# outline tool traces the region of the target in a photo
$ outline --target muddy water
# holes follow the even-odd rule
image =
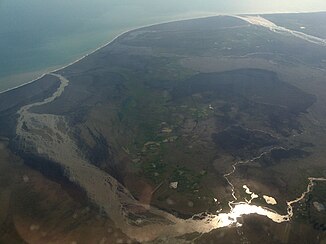
[[[229,201],[230,211],[228,212],[208,215],[198,214],[189,219],[180,219],[166,212],[153,207],[139,203],[130,193],[129,191],[114,178],[105,172],[90,164],[85,158],[74,141],[69,135],[71,131],[63,116],[48,114],[36,114],[29,111],[31,108],[49,103],[61,96],[65,89],[69,84],[69,80],[60,75],[52,73],[51,75],[58,77],[62,83],[57,90],[52,96],[42,101],[24,106],[18,111],[19,117],[16,130],[16,133],[19,138],[22,150],[29,148],[36,152],[40,156],[58,163],[65,169],[67,175],[71,181],[77,184],[85,190],[91,200],[107,213],[110,218],[114,221],[115,225],[131,238],[141,242],[153,240],[157,238],[167,237],[171,238],[194,232],[201,233],[207,233],[214,229],[220,228],[236,224],[239,217],[244,215],[255,214],[265,216],[275,222],[279,223],[290,220],[293,215],[293,205],[303,199],[311,191],[315,181],[326,181],[324,178],[309,178],[309,183],[307,189],[299,198],[288,202],[288,210],[285,216],[264,207],[251,204],[251,201],[243,202],[238,201],[235,195],[235,188],[228,177],[236,171],[237,165],[252,162],[258,159],[270,151],[263,152],[261,155],[245,162],[237,162],[232,167],[232,171],[224,175],[232,190],[233,201]],[[251,195],[250,189],[245,188]]]

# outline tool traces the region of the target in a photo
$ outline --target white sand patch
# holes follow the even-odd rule
[[[176,189],[177,189],[178,185],[178,182],[171,182],[169,186],[171,187],[169,188]]]
[[[245,190],[245,192],[251,196],[251,199],[248,201],[246,202],[250,203],[253,202],[251,201],[259,197],[258,195],[251,191],[247,185],[243,185],[243,187]]]
[[[325,39],[311,35],[298,31],[293,30],[280,26],[279,26],[272,22],[260,16],[235,16],[253,25],[261,26],[269,29],[274,32],[281,34],[284,34],[291,35],[306,41],[312,43],[323,46],[326,46],[326,39]]]
[[[267,204],[274,205],[278,204],[277,203],[277,200],[276,202],[275,198],[269,196],[263,195],[263,197]]]

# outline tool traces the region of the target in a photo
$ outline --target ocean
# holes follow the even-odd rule
[[[59,0],[52,1],[36,0],[0,0],[0,91],[6,90],[26,82],[37,77],[43,73],[65,65],[113,39],[117,35],[129,29],[151,24],[179,19],[218,14],[252,13],[271,12],[314,11],[326,9],[326,4],[324,0],[302,0],[297,4],[285,4],[277,0],[271,4],[266,0],[257,1],[253,0],[231,0],[227,1],[211,0],[167,0],[163,1],[155,0]]]

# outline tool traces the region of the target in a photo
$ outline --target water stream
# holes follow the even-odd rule
[[[22,107],[18,112],[19,116],[16,131],[18,137],[20,142],[21,150],[32,150],[40,156],[58,163],[65,169],[66,173],[70,180],[84,189],[90,199],[102,209],[127,236],[141,242],[149,241],[159,238],[165,237],[172,238],[191,233],[207,233],[215,229],[238,224],[238,218],[244,215],[255,214],[267,217],[277,223],[289,221],[293,215],[293,205],[305,198],[306,194],[311,192],[315,181],[326,181],[324,178],[309,178],[309,183],[306,190],[301,196],[294,200],[287,202],[287,214],[282,215],[270,209],[257,205],[251,204],[251,200],[244,202],[238,201],[235,192],[235,188],[229,177],[236,172],[238,165],[251,163],[268,153],[275,148],[265,151],[258,156],[244,162],[240,161],[232,165],[232,170],[224,176],[231,188],[233,200],[229,202],[230,211],[226,212],[211,214],[202,213],[194,215],[192,218],[186,219],[179,218],[169,213],[149,205],[142,204],[135,199],[126,188],[110,175],[91,164],[85,158],[73,139],[69,136],[71,131],[66,121],[64,116],[49,114],[37,114],[30,111],[32,107],[43,105],[51,102],[61,96],[65,89],[69,84],[69,80],[59,74],[51,73],[50,75],[57,77],[61,83],[58,89],[49,97],[40,102],[33,103]],[[248,187],[247,191],[251,192]]]

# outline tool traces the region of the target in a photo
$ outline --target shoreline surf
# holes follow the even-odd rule
[[[77,59],[63,66],[45,73],[31,80],[24,83],[11,88],[5,89],[7,90],[0,91],[0,95],[10,91],[15,90],[22,87],[26,85],[28,85],[38,80],[43,78],[45,76],[52,73],[57,72],[77,63],[87,57],[104,48],[111,44],[120,37],[130,32],[138,30],[143,28],[147,28],[163,24],[167,24],[175,22],[191,20],[202,19],[211,17],[226,16],[234,17],[233,15],[223,14],[213,14],[211,15],[205,15],[196,17],[186,18],[182,18],[168,21],[158,22],[146,25],[139,26],[134,28],[131,28],[127,30],[122,32],[116,36],[111,40],[93,50]]]
[[[325,12],[326,11],[306,12],[268,12],[258,13],[260,14],[254,13],[245,13],[247,14],[240,13],[236,14],[216,13],[206,14],[195,16],[189,17],[185,17],[177,18],[172,20],[156,22],[151,24],[145,25],[141,25],[137,27],[131,28],[125,31],[123,31],[112,39],[110,41],[106,42],[95,49],[71,62],[62,66],[57,65],[61,67],[44,73],[31,80],[25,82],[19,85],[0,91],[0,95],[5,93],[19,88],[32,83],[42,78],[46,75],[55,72],[59,71],[72,65],[76,63],[93,54],[103,48],[109,45],[121,36],[125,34],[139,29],[151,27],[157,25],[163,24],[167,24],[175,22],[191,20],[202,19],[211,17],[226,16],[232,17],[239,18],[239,16],[252,15],[279,14],[294,14],[317,13]],[[51,67],[47,67],[45,69],[51,69]],[[27,73],[34,72],[32,71]]]

